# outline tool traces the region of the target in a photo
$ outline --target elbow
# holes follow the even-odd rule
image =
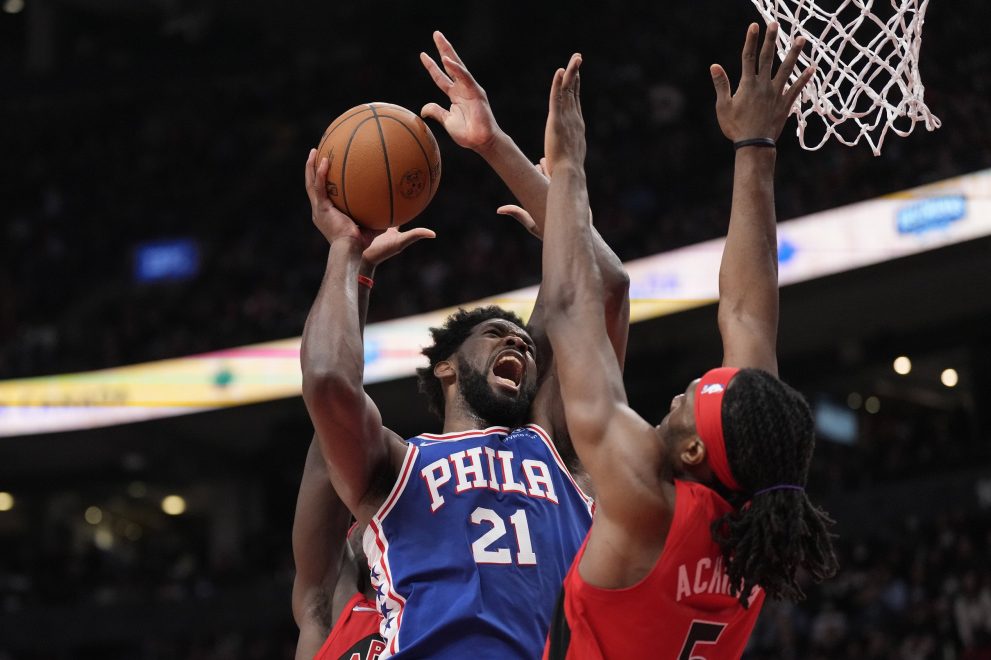
[[[546,312],[548,324],[556,319],[566,318],[574,307],[577,299],[577,290],[574,284],[570,282],[553,282],[546,282],[542,285],[543,301]]]
[[[605,295],[610,307],[614,307],[621,304],[629,298],[630,286],[630,278],[628,272],[622,267],[603,276]]]
[[[346,402],[358,399],[363,396],[363,386],[361,382],[344,374],[341,370],[303,368],[302,389],[304,401],[308,404],[320,401]]]

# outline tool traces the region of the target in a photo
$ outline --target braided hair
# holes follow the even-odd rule
[[[417,368],[418,386],[419,391],[427,396],[430,411],[443,420],[445,408],[444,395],[440,380],[433,373],[434,368],[438,363],[451,357],[460,347],[468,337],[475,326],[491,319],[502,319],[515,324],[521,328],[526,329],[524,321],[516,314],[494,305],[468,310],[461,308],[446,319],[443,326],[429,329],[434,343],[421,351],[429,359],[429,366]]]
[[[824,510],[812,504],[804,491],[814,446],[813,422],[810,408],[800,393],[767,372],[755,369],[742,369],[734,378],[723,399],[722,414],[727,458],[734,476],[746,493],[751,493],[750,500],[713,523],[711,532],[722,550],[731,586],[745,608],[754,587],[759,586],[773,599],[801,600],[805,596],[796,578],[799,568],[805,568],[817,582],[836,574],[838,565],[828,528],[835,523]],[[804,487],[760,491],[784,484]]]

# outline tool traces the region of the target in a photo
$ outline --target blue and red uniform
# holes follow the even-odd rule
[[[382,623],[380,631],[387,647],[381,658],[483,659],[538,658],[541,653],[561,583],[589,527],[591,502],[577,486],[544,430],[534,424],[511,430],[504,427],[439,435],[422,434],[409,440],[407,453],[394,488],[368,526],[363,540]]]
[[[586,584],[577,568],[585,547],[577,555],[565,581],[545,651],[544,660],[626,660],[630,658],[669,658],[673,660],[736,660],[741,657],[764,600],[764,590],[756,589],[749,595],[749,608],[744,608],[737,597],[731,594],[721,549],[712,538],[711,524],[733,509],[731,505],[713,490],[700,484],[676,480],[675,510],[663,551],[650,573],[634,586],[620,589],[605,589]]]

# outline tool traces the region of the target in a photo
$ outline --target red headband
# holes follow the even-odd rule
[[[694,407],[696,430],[706,447],[710,465],[718,481],[731,490],[743,491],[730,470],[726,451],[722,421],[722,402],[725,391],[733,377],[738,373],[739,369],[726,367],[709,370],[700,380],[696,389]]]

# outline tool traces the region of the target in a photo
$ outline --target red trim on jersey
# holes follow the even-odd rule
[[[722,417],[722,403],[725,392],[734,376],[740,371],[736,368],[722,367],[708,371],[698,382],[694,401],[694,412],[697,433],[706,445],[709,462],[717,479],[725,486],[734,491],[743,490],[731,472],[726,451]]]
[[[416,436],[430,440],[446,442],[464,439],[474,437],[479,437],[496,433],[507,434],[509,431],[508,427],[500,426],[495,426],[480,430],[473,430],[440,434],[422,433]]]
[[[389,496],[376,513],[370,519],[366,534],[370,531],[373,535],[375,544],[378,550],[378,558],[372,561],[372,554],[366,551],[370,561],[370,569],[379,566],[383,573],[383,582],[387,587],[389,598],[398,605],[395,621],[395,631],[390,642],[391,653],[395,653],[399,628],[405,606],[406,600],[394,590],[388,558],[388,544],[380,525],[398,500],[409,480],[419,452],[418,448],[413,444],[409,444],[399,476]]]
[[[536,433],[550,450],[557,463],[559,468],[567,477],[585,503],[591,514],[594,509],[594,502],[593,498],[586,494],[577,483],[561,457],[549,435],[543,428],[534,423],[525,426]]]

